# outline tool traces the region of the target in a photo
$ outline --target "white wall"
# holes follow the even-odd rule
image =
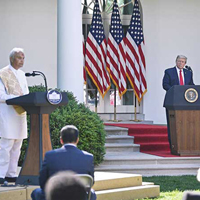
[[[199,57],[200,17],[200,0],[141,0],[143,11],[143,19],[146,48],[147,81],[148,87],[148,91],[144,97],[144,112],[146,120],[152,120],[156,123],[166,123],[165,116],[165,111],[163,107],[163,103],[165,92],[162,88],[162,80],[164,73],[164,69],[175,66],[175,59],[178,54],[182,54],[188,56],[188,65],[191,66],[194,72],[194,80],[195,84],[200,84],[198,77],[200,70],[198,66]],[[11,49],[16,46],[25,48],[26,58],[24,71],[29,72],[33,70],[41,70],[47,77],[49,87],[56,87],[57,78],[57,1],[55,0],[5,0],[0,2],[0,69],[8,64],[8,56]],[[42,78],[28,78],[29,85],[43,83]]]
[[[0,68],[6,66],[9,62],[8,58],[10,50],[14,47],[20,47],[24,48],[25,52],[25,66],[21,69],[26,72],[30,72],[34,70],[38,70],[43,72],[46,75],[49,87],[56,87],[57,81],[57,15],[57,0],[33,0],[35,1],[27,0],[1,0],[0,3]],[[28,78],[28,84],[33,85],[37,84],[44,83],[42,77],[38,77],[32,78]]]
[[[200,80],[197,75],[200,73],[199,62],[199,49],[200,41],[199,43],[200,29],[200,1],[198,0],[158,0],[141,0],[143,8],[143,16],[144,30],[146,45],[146,54],[147,76],[148,91],[144,98],[144,111],[146,120],[152,120],[156,123],[166,123],[165,116],[165,110],[163,107],[163,103],[165,92],[162,88],[162,80],[164,73],[164,69],[175,66],[175,59],[178,54],[182,54],[188,56],[188,65],[191,66],[194,72],[194,80],[195,84],[200,84]]]

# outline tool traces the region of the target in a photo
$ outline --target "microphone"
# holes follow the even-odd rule
[[[185,68],[190,71],[192,72],[192,70],[190,66],[185,65]]]
[[[38,74],[34,72],[32,73],[25,73],[26,78],[27,77],[41,75],[39,74]]]
[[[46,93],[48,91],[47,86],[46,76],[41,72],[39,71],[34,71],[31,73],[25,73],[26,78],[27,77],[34,76],[32,77],[40,75],[43,77],[45,83]]]

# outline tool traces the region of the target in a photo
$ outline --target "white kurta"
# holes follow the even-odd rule
[[[2,82],[0,78],[0,137],[8,139],[22,139],[27,138],[27,125],[26,112],[20,115],[16,112],[12,105],[6,105],[5,100],[17,97],[18,96],[12,95],[8,95]],[[9,67],[15,75],[18,80],[24,95],[29,93],[28,87],[25,75],[25,73],[21,70],[20,69],[16,70],[11,66],[9,66]]]

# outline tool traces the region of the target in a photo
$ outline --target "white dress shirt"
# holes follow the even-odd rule
[[[179,82],[180,84],[180,70],[176,65],[177,75],[178,73]],[[182,73],[183,80],[184,86],[185,84],[184,71],[185,70],[181,69]]]

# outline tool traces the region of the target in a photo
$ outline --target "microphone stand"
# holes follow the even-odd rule
[[[41,75],[44,79],[45,83],[45,85],[46,93],[48,91],[47,86],[46,76],[44,75],[45,74],[39,71],[33,71],[33,73],[37,73]]]

